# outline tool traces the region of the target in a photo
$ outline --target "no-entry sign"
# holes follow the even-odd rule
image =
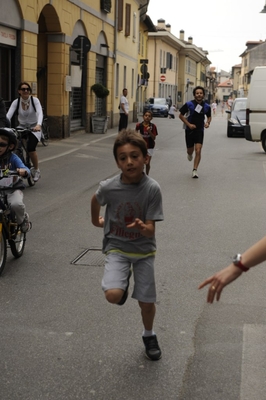
[[[161,82],[164,82],[166,80],[166,76],[165,75],[161,75],[160,78]]]

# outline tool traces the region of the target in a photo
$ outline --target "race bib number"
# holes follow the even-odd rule
[[[202,108],[202,106],[198,104],[195,109],[196,112],[199,113],[201,112]]]

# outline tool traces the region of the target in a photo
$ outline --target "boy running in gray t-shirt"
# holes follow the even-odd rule
[[[161,358],[161,352],[156,335],[153,330],[153,324],[155,313],[156,291],[154,273],[154,262],[156,249],[155,230],[155,222],[163,220],[162,199],[160,187],[156,181],[144,174],[143,169],[148,160],[146,143],[140,134],[131,130],[123,130],[118,135],[114,144],[113,151],[116,162],[122,173],[110,179],[101,182],[98,189],[92,198],[91,205],[91,217],[93,225],[104,228],[103,251],[106,255],[105,268],[102,285],[107,301],[114,304],[123,305],[127,299],[129,283],[132,271],[134,276],[134,287],[132,297],[138,300],[144,326],[143,338],[146,356],[151,360],[157,360]],[[106,206],[105,217],[100,216],[101,206]]]

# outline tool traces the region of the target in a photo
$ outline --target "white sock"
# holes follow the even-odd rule
[[[155,332],[152,330],[148,330],[144,329],[143,334],[142,336],[145,337],[151,336],[155,335]]]

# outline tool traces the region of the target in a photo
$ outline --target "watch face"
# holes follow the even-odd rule
[[[233,263],[236,264],[238,264],[241,260],[241,254],[236,254],[233,259]]]

